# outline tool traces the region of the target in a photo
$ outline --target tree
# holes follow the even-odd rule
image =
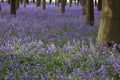
[[[97,0],[94,0],[94,3],[96,7],[97,5]]]
[[[72,0],[69,0],[69,5],[71,8],[72,4]]]
[[[28,3],[26,4],[29,4],[29,0],[25,1]]]
[[[33,0],[33,3],[35,3],[35,0]]]
[[[41,0],[36,0],[36,7],[39,7],[40,5]]]
[[[8,0],[8,4],[10,4],[10,0]]]
[[[16,0],[16,11],[19,7],[19,0]]]
[[[55,0],[55,7],[59,7],[59,3],[61,3],[61,0]]]
[[[80,2],[83,8],[83,10],[82,14],[85,15],[86,15],[86,0],[80,0]]]
[[[16,0],[10,0],[10,14],[12,15],[16,15]]]
[[[76,4],[76,0],[74,0],[74,4]]]
[[[102,9],[102,0],[98,0],[98,4],[97,7],[98,11],[101,11]]]
[[[52,0],[49,0],[49,4],[51,4]]]
[[[100,21],[98,36],[97,42],[97,46],[100,48],[101,48],[107,45],[111,47],[113,46],[113,43],[119,44],[120,42],[120,10],[118,9],[120,6],[120,0],[103,0],[102,5],[102,15]]]
[[[23,2],[23,0],[20,0],[21,5]]]
[[[81,0],[77,0],[77,7],[79,5],[80,1]]]
[[[94,11],[93,0],[86,0],[86,24],[90,24],[92,27],[94,24]]]
[[[65,0],[61,0],[61,13],[64,13],[65,12],[65,8],[66,2]]]
[[[23,0],[24,9],[26,7],[27,1],[28,0]]]
[[[46,0],[42,0],[42,9],[45,10],[46,8]]]
[[[5,0],[0,1],[3,3],[4,1]]]
[[[0,12],[1,10],[1,4],[0,6]]]

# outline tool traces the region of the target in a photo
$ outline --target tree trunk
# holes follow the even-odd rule
[[[86,0],[86,24],[90,24],[92,27],[94,24],[94,11],[93,0]]]
[[[8,4],[10,4],[10,0],[8,0]]]
[[[45,10],[46,8],[46,0],[42,0],[42,9]]]
[[[83,6],[83,10],[82,14],[85,15],[86,15],[86,0],[81,0],[81,5]]]
[[[59,5],[61,2],[61,0],[56,0],[56,6],[59,7]]]
[[[20,0],[20,3],[23,4],[23,0]]]
[[[49,4],[51,4],[52,0],[49,0]]]
[[[98,11],[101,11],[102,9],[102,0],[98,0],[98,4],[97,7]]]
[[[55,0],[55,7],[57,7],[57,1],[59,0]]]
[[[19,9],[19,0],[16,0],[16,10]]]
[[[35,3],[35,0],[33,0],[33,3]]]
[[[16,15],[16,0],[11,0],[10,3],[10,14],[12,15]]]
[[[67,0],[65,0],[65,7],[67,4]]]
[[[29,0],[25,1],[28,3],[26,4],[29,4]]]
[[[120,6],[120,0],[103,0],[102,5],[102,14],[100,22],[98,35],[97,46],[100,48],[105,47],[103,46],[109,45],[110,47],[114,45],[112,44],[115,43],[119,44],[120,42],[120,10],[118,9]]]
[[[24,8],[26,8],[27,0],[24,0],[23,2]]]
[[[40,2],[40,0],[36,0],[36,7],[39,7],[40,5],[41,0]]]
[[[0,1],[3,3],[4,1],[5,0]]]
[[[71,8],[72,4],[72,0],[69,0],[69,5]]]
[[[0,6],[0,12],[1,10],[1,4]]]
[[[94,1],[95,6],[97,6],[97,0]]]
[[[65,6],[66,2],[65,4],[66,1],[65,0],[61,0],[61,13],[65,13]]]
[[[81,0],[77,0],[77,7],[79,5],[80,1]]]
[[[76,4],[76,0],[74,0],[74,4]]]

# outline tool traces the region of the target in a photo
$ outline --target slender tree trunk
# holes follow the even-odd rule
[[[8,4],[10,4],[10,0],[8,0]]]
[[[66,1],[65,0],[61,0],[61,13],[64,13],[65,11],[65,3]]]
[[[55,7],[59,7],[59,3],[62,1],[58,0],[55,0]]]
[[[95,6],[97,6],[97,0],[94,1]]]
[[[20,0],[20,3],[23,4],[23,0]]]
[[[16,15],[16,0],[11,0],[10,3],[10,14],[12,15]]]
[[[29,0],[26,0],[27,4],[29,4]]]
[[[19,0],[16,0],[16,10],[19,9]]]
[[[24,8],[26,8],[27,2],[27,0],[24,0],[23,2]]]
[[[67,0],[65,0],[65,7],[67,4]]]
[[[2,9],[1,8],[1,4],[0,7],[0,12]]]
[[[42,0],[42,9],[45,10],[46,8],[46,0]]]
[[[36,7],[39,7],[40,5],[41,0],[40,2],[40,0],[36,0]]]
[[[58,8],[60,6],[61,0],[58,0]]]
[[[72,4],[72,0],[69,0],[69,5],[71,8]]]
[[[33,3],[35,3],[35,0],[33,0]]]
[[[100,49],[101,48],[107,45],[109,46],[113,46],[113,42],[114,43],[120,44],[120,9],[118,9],[120,6],[120,0],[103,0],[102,5],[102,14],[100,22],[98,36],[97,45]]]
[[[3,3],[4,1],[5,0],[0,1]]]
[[[86,24],[90,24],[92,27],[94,24],[94,11],[93,0],[86,0]]]
[[[81,0],[77,0],[77,7],[79,5],[80,1]]]
[[[82,14],[85,15],[86,15],[86,0],[81,0],[81,5],[83,6],[83,10]]]
[[[102,0],[98,0],[98,4],[97,7],[98,11],[101,11],[102,9]]]
[[[76,0],[74,0],[74,4],[76,4]]]
[[[52,0],[49,0],[49,4],[51,4]]]
[[[55,0],[55,7],[57,7],[57,1],[59,0]]]

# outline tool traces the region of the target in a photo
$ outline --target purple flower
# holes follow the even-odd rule
[[[118,63],[115,63],[114,68],[114,72],[119,73],[120,73],[120,62],[116,62]]]
[[[46,75],[42,75],[42,80],[50,80],[48,76]]]
[[[107,73],[107,69],[106,65],[102,64],[104,65],[101,65],[101,68],[96,72],[99,73]]]
[[[24,72],[24,78],[26,79],[30,79],[30,75],[26,72],[25,74]]]
[[[73,69],[73,74],[78,75],[79,74],[83,74],[82,70],[80,68],[77,68]]]
[[[60,69],[56,69],[56,74],[61,74],[62,72]]]
[[[4,70],[3,69],[2,65],[1,67],[0,65],[0,71]]]

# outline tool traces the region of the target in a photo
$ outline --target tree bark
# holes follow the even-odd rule
[[[52,0],[49,0],[49,4],[51,4]]]
[[[86,15],[86,0],[81,0],[81,5],[83,6],[83,10],[82,14],[85,15]]]
[[[33,0],[33,3],[35,3],[35,0]]]
[[[20,0],[20,3],[23,4],[23,0]]]
[[[1,4],[0,7],[0,12],[2,9],[1,8]]]
[[[115,43],[119,44],[120,42],[120,10],[118,9],[120,6],[120,0],[103,0],[102,7],[102,14],[100,22],[98,35],[97,44],[98,47],[101,48],[107,45],[112,46],[113,46],[113,43]]]
[[[16,15],[16,0],[11,0],[10,3],[10,14],[12,15]]]
[[[57,7],[57,1],[59,0],[55,0],[55,7]]]
[[[25,1],[28,3],[26,4],[29,4],[29,0]]]
[[[72,0],[69,0],[69,5],[71,8],[72,4]]]
[[[86,24],[90,24],[92,27],[94,24],[94,11],[93,0],[86,0]]]
[[[74,0],[74,4],[76,4],[76,0]]]
[[[16,0],[16,10],[20,9],[19,8],[19,0]]]
[[[41,0],[36,0],[36,7],[39,7],[40,6]]]
[[[42,0],[42,9],[45,10],[46,8],[46,0]]]
[[[77,0],[77,7],[79,5],[80,1],[81,0]]]
[[[97,7],[98,11],[101,11],[102,9],[102,0],[98,0],[98,4]]]
[[[10,4],[10,0],[8,0],[8,4]]]
[[[66,2],[65,4],[66,1],[65,0],[61,0],[61,13],[65,13],[65,6]]]
[[[23,2],[24,8],[26,8],[27,2],[27,0],[24,0]]]
[[[94,1],[95,6],[97,6],[97,0]]]
[[[4,1],[5,0],[0,1],[3,3]]]

